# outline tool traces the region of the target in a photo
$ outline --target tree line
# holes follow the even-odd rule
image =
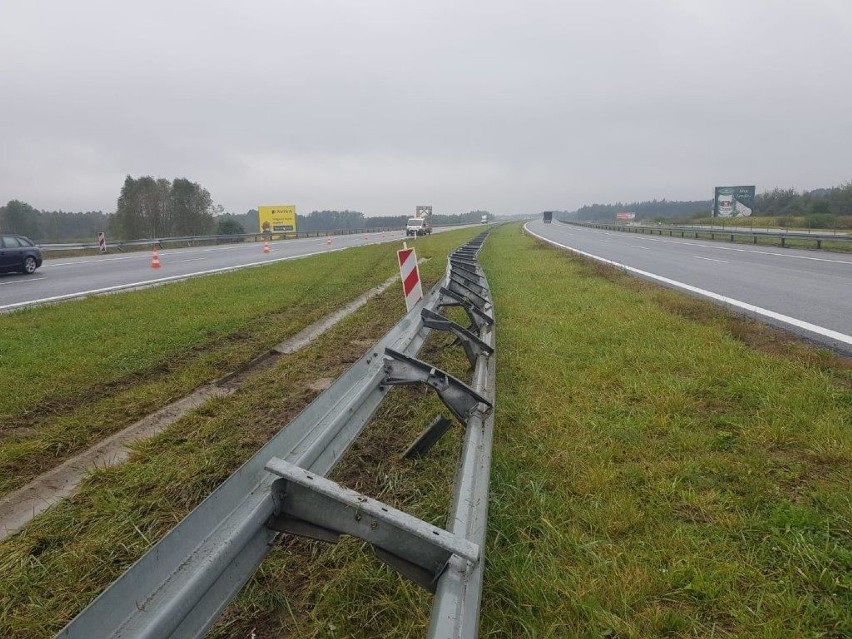
[[[764,217],[801,217],[818,216],[823,225],[830,226],[833,218],[843,216],[852,216],[852,182],[838,186],[807,191],[798,191],[792,188],[775,188],[756,195],[753,215]],[[650,201],[608,204],[596,204],[586,205],[574,211],[562,212],[561,218],[594,221],[615,220],[617,212],[628,211],[636,212],[636,220],[664,220],[711,217],[713,205],[712,199],[695,201],[655,200]]]
[[[411,215],[389,216],[365,216],[363,212],[347,210],[313,211],[307,215],[297,214],[297,232],[317,232],[339,230],[372,229],[404,226]],[[260,233],[257,210],[253,209],[244,214],[224,214],[220,219],[220,229],[225,225],[230,229],[234,225],[240,228],[242,233]],[[466,213],[456,214],[432,214],[433,224],[440,225],[478,223],[487,211],[471,211]]]
[[[4,206],[0,206],[0,231],[21,234],[38,241],[91,241],[97,232],[107,230],[111,215],[98,211],[80,212],[52,211],[41,211],[24,202],[17,200],[11,200]]]
[[[200,185],[185,178],[167,179],[146,176],[135,178],[128,175],[121,189],[115,213],[95,212],[41,211],[22,201],[12,200],[0,208],[0,231],[21,234],[39,242],[92,241],[98,232],[105,231],[110,238],[126,240],[149,238],[215,234],[232,235],[259,232],[257,209],[252,209],[243,214],[225,213],[222,207],[213,203],[210,193]],[[348,210],[323,210],[297,216],[297,231],[302,232],[366,229],[404,226],[410,215],[388,216],[366,216],[363,212]],[[477,210],[459,214],[433,214],[433,225],[478,223],[485,212]]]

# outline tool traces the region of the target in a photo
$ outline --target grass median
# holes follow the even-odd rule
[[[197,278],[170,285],[0,314],[0,471],[0,494],[11,490],[78,451],[244,363],[391,276],[396,271],[395,242],[352,249],[224,274]],[[480,230],[473,228],[439,234],[417,240],[420,257],[441,257]]]

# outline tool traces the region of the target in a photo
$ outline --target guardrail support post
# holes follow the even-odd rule
[[[385,374],[383,385],[406,385],[422,383],[434,389],[442,401],[458,420],[464,425],[473,412],[479,409],[481,403],[487,407],[486,413],[493,407],[492,403],[469,386],[444,371],[413,357],[409,357],[390,348],[385,348]]]
[[[335,544],[344,533],[364,540],[371,544],[379,557],[406,577],[434,593],[437,581],[453,555],[475,565],[479,560],[481,548],[476,544],[397,509],[352,490],[344,488],[332,481],[279,458],[272,458],[264,468],[280,478],[271,487],[275,512],[266,525],[273,530],[304,536]]]

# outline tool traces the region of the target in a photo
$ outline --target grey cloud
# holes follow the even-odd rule
[[[355,207],[369,214],[395,214],[427,201],[446,212],[485,207],[497,213],[576,207],[590,201],[709,197],[713,184],[728,181],[813,188],[852,180],[852,87],[852,12],[844,1],[779,3],[769,0],[557,2],[226,2],[5,2],[0,8],[0,200],[21,198],[40,208],[112,210],[124,175],[185,176],[202,183],[224,207],[238,212],[267,201],[294,202],[301,209]]]

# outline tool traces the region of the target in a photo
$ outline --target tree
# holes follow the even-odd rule
[[[39,224],[39,215],[38,211],[28,204],[17,200],[10,200],[5,207],[0,208],[0,230],[6,232],[24,235],[33,239],[40,239]]]
[[[211,210],[213,205],[210,193],[199,185],[184,178],[176,178],[172,184],[169,199],[169,208],[170,216],[169,233],[175,235],[182,235],[203,234],[212,232],[215,224]]]
[[[210,193],[199,185],[184,178],[178,178],[173,181],[145,176],[135,179],[128,175],[121,190],[116,211],[111,224],[111,232],[127,239],[209,234],[213,232],[215,224],[211,210],[213,205]]]
[[[229,216],[222,219],[220,219],[218,223],[217,234],[222,235],[241,235],[246,233],[242,225],[235,219]]]

